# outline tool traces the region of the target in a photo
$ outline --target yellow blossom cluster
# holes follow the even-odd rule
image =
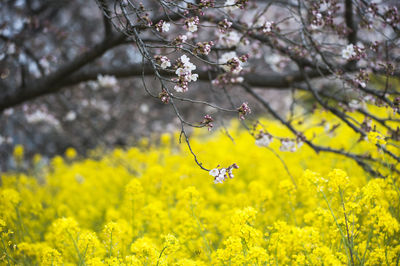
[[[206,137],[196,131],[191,144],[199,159],[211,168],[236,163],[241,167],[235,171],[235,177],[222,184],[214,184],[211,176],[196,165],[187,149],[173,144],[179,136],[165,134],[158,140],[144,139],[134,147],[107,152],[96,150],[85,159],[77,159],[75,151],[69,149],[65,158],[55,157],[48,166],[33,170],[3,173],[1,177],[0,198],[0,263],[14,265],[383,265],[397,265],[400,260],[400,182],[397,173],[388,169],[386,179],[373,178],[352,160],[330,153],[318,154],[305,145],[295,153],[279,151],[278,142],[267,148],[257,146],[252,136],[232,124],[229,134],[234,137],[234,143],[222,132]],[[360,138],[339,127],[328,139],[324,134],[318,142],[348,149]],[[351,151],[364,151],[379,156],[378,148],[365,141]],[[266,121],[269,131],[276,135],[289,133],[280,125]],[[319,136],[318,131],[324,130],[322,125],[314,128],[305,134]],[[22,147],[18,147],[14,155],[19,161],[23,155]],[[38,165],[41,159],[37,157],[32,164]]]

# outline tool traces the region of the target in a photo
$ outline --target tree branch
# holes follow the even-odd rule
[[[345,17],[346,25],[347,27],[350,31],[348,35],[348,42],[352,44],[356,44],[357,38],[357,32],[356,25],[354,22],[353,8],[353,4],[352,0],[346,0],[345,3]]]
[[[58,83],[73,73],[102,55],[110,49],[122,43],[127,38],[123,35],[119,34],[118,35],[114,35],[98,44],[88,51],[78,56],[70,62],[66,63],[54,72],[44,77],[28,82],[31,86],[22,86],[16,89],[8,88],[9,89],[0,95],[0,113],[7,108],[15,106],[29,100],[31,100],[43,95],[49,94],[57,91]]]
[[[139,76],[143,75],[143,66],[144,68],[144,75],[154,75],[154,71],[150,65],[141,66],[141,64],[131,64],[118,67],[93,67],[89,69],[81,71],[64,80],[60,84],[62,87],[75,85],[79,83],[97,79],[97,75],[112,75],[118,78],[125,78]],[[287,89],[297,82],[302,82],[303,78],[300,71],[293,71],[282,74],[274,73],[250,73],[243,75],[244,78],[247,84],[254,87],[265,88]],[[209,77],[210,71],[205,70],[201,71],[195,71],[199,76],[199,80],[209,81]],[[320,72],[313,70],[307,71],[309,78],[316,78],[320,76]],[[165,76],[175,76],[174,72],[160,71],[161,74]],[[214,79],[217,74],[216,72],[212,72]]]

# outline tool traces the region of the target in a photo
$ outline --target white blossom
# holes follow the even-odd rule
[[[321,28],[322,25],[317,24],[313,24],[312,22],[311,27],[312,30],[317,30]]]
[[[185,63],[185,68],[190,71],[196,70],[196,67],[193,63],[189,62],[186,64]]]
[[[356,56],[356,52],[355,52],[353,44],[348,44],[346,48],[342,50],[342,57],[347,60],[351,59],[352,57]]]
[[[0,145],[2,145],[4,143],[11,144],[12,140],[12,138],[10,137],[4,137],[0,135]]]
[[[324,2],[320,4],[319,10],[320,12],[324,12],[324,11],[328,10],[329,6],[330,5],[326,2]]]
[[[244,80],[244,78],[240,76],[238,77],[237,77],[235,81],[237,81],[234,83],[242,83]]]
[[[74,111],[69,111],[66,115],[64,119],[67,121],[71,121],[75,120],[77,115],[76,114]]]
[[[46,58],[42,58],[39,60],[39,64],[46,70],[49,70],[50,68],[50,63]]]
[[[273,140],[273,139],[270,135],[266,134],[263,134],[263,136],[255,141],[256,145],[260,147],[268,147]]]
[[[99,88],[99,83],[94,81],[88,81],[87,84],[89,88],[95,91],[97,91]]]
[[[176,75],[181,76],[185,75],[187,73],[186,69],[182,68],[178,68],[175,72]]]
[[[231,31],[224,34],[220,34],[219,37],[219,43],[223,46],[230,47],[228,48],[235,46],[240,43],[241,38],[239,34],[235,31]]]
[[[216,168],[215,168],[211,170],[210,169],[209,174],[214,177],[215,177],[219,174],[219,170]]]
[[[180,58],[181,62],[185,65],[189,63],[190,63],[190,58],[185,55],[182,55]]]
[[[10,55],[15,53],[16,51],[16,47],[14,43],[12,43],[8,46],[7,50],[7,54],[8,54]]]
[[[230,78],[230,83],[234,84],[241,83],[244,81],[244,78],[240,76],[235,76]]]
[[[149,106],[147,104],[143,103],[144,104],[141,104],[139,108],[140,108],[140,110],[143,114],[147,114],[149,111]]]
[[[191,81],[197,81],[198,77],[198,74],[191,74],[190,77]]]
[[[366,86],[366,82],[362,81],[363,80],[356,79],[355,81],[363,88],[367,87]]]
[[[228,174],[232,179],[234,176],[232,172],[232,168],[230,168]]]
[[[328,133],[330,132],[331,128],[331,126],[329,122],[326,122],[324,126],[324,131]]]
[[[219,175],[215,177],[214,182],[215,184],[222,183],[223,183],[223,182],[225,179],[223,175],[219,174]]]
[[[241,62],[237,56],[236,52],[232,51],[232,52],[223,53],[219,60],[220,65],[221,64],[226,64],[221,66],[226,72],[230,72],[232,71],[232,73],[237,74],[242,70],[241,63]],[[227,62],[231,60],[232,59],[238,62],[239,66],[233,70],[233,72],[229,65],[226,65]]]
[[[179,60],[178,62],[178,66],[180,66],[176,69],[175,74],[180,78],[172,80],[179,83],[174,87],[175,91],[180,92],[184,92],[188,90],[188,83],[192,81],[197,81],[198,77],[198,74],[195,74],[191,72],[196,69],[196,66],[192,63],[190,62],[190,58],[185,55],[182,55]]]
[[[285,151],[295,152],[296,150],[296,143],[292,140],[281,140],[281,141],[280,151],[287,152]]]
[[[10,109],[6,109],[4,112],[4,115],[9,116],[13,114],[14,113],[14,109],[12,108],[8,108]]]
[[[229,52],[222,54],[222,55],[219,60],[220,63],[224,63],[228,62],[231,58],[237,57],[237,56],[236,52],[232,51],[233,52]]]
[[[272,28],[273,22],[269,21],[267,21],[264,26],[263,30],[264,34],[266,32],[271,32],[272,30]]]
[[[181,86],[177,85],[175,85],[174,88],[175,91],[178,92],[183,92],[184,90]]]
[[[164,22],[162,26],[162,31],[164,32],[168,32],[170,28],[170,23]]]
[[[188,21],[187,28],[189,32],[195,32],[199,29],[198,28],[195,22],[194,21],[190,21],[189,23]]]
[[[163,56],[156,56],[157,63],[159,63],[162,69],[165,69],[171,66],[171,63],[169,59],[167,58],[169,57]]]
[[[186,55],[182,55],[180,58],[180,60],[184,66],[186,70],[191,71],[195,70],[196,68],[196,66],[192,63],[190,61],[190,57],[189,59]]]
[[[99,74],[97,77],[97,80],[100,86],[106,88],[113,88],[117,86],[118,84],[117,80],[114,76],[106,75],[102,76],[104,75]]]
[[[370,95],[367,95],[363,97],[363,101],[365,102],[369,102],[373,104],[375,103],[375,100],[374,96]]]
[[[361,104],[360,106],[360,102],[354,99],[352,100],[348,103],[348,106],[353,109],[357,109],[360,108]]]
[[[161,64],[161,68],[164,69],[165,69],[171,66],[171,65],[170,61],[163,61]]]
[[[301,148],[303,146],[304,142],[302,141],[298,141],[297,145],[297,149]]]
[[[282,71],[281,66],[280,68],[280,64],[283,60],[283,57],[278,54],[274,53],[270,54],[266,54],[264,57],[265,62],[268,63],[273,71],[278,72]]]
[[[213,168],[209,173],[210,175],[214,177],[214,182],[215,184],[219,183],[223,183],[223,182],[225,179],[226,168],[225,170],[224,168],[219,170],[218,168]]]
[[[59,125],[59,121],[52,115],[48,113],[44,112],[40,110],[37,110],[32,113],[29,113],[25,115],[25,117],[28,123],[32,123],[33,124],[43,122],[47,123],[53,126],[58,127]]]

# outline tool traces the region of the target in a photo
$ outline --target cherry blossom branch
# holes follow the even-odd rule
[[[383,175],[377,171],[373,170],[368,163],[364,162],[364,160],[370,160],[375,161],[375,159],[365,157],[365,156],[350,153],[328,147],[317,146],[310,141],[305,138],[304,142],[317,153],[322,152],[326,152],[339,154],[352,159],[356,161],[361,167],[372,175],[375,176],[383,177]],[[268,103],[260,96],[256,93],[249,87],[242,83],[243,88],[248,92],[264,106],[272,116],[288,128],[294,135],[298,135],[299,133],[292,125],[281,117],[278,113],[274,111]]]

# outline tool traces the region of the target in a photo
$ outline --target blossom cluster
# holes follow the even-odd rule
[[[155,26],[157,31],[162,32],[168,32],[170,28],[170,23],[166,22],[165,22],[162,20],[160,20]]]
[[[242,104],[238,109],[239,117],[239,119],[244,120],[246,115],[247,115],[251,113],[251,110],[247,102],[243,103]]]
[[[273,137],[269,134],[262,131],[256,137],[256,139],[255,144],[260,147],[268,147],[273,140]]]
[[[212,122],[215,120],[209,115],[205,115],[203,119],[203,121],[201,121],[201,124],[206,127],[208,127],[208,129],[210,132],[213,127],[214,126]]]
[[[210,170],[209,174],[214,177],[214,182],[215,184],[222,183],[227,179],[230,178],[231,180],[234,176],[232,172],[233,169],[237,169],[239,168],[237,164],[233,164],[226,168],[215,168],[211,170]]]
[[[98,74],[97,79],[98,86],[105,88],[114,88],[118,86],[118,82],[115,76],[105,75]]]
[[[342,50],[342,58],[346,59],[347,60],[358,60],[362,57],[365,56],[364,51],[364,49],[356,45],[350,44],[348,45],[347,45],[345,49]]]
[[[199,18],[196,16],[194,17],[192,17],[185,20],[185,26],[187,30],[188,31],[192,33],[197,31],[198,29],[199,22]]]
[[[191,72],[196,69],[196,66],[192,63],[190,62],[190,58],[185,55],[182,55],[178,60],[176,66],[176,70],[175,72],[178,77],[177,79],[172,79],[178,84],[174,86],[174,90],[178,92],[186,92],[188,89],[188,83],[192,81],[196,81],[198,77],[198,74],[195,74]]]
[[[226,72],[230,72],[234,74],[239,74],[242,70],[242,63],[247,61],[247,57],[245,56],[238,57],[236,53],[237,52],[227,52],[229,53],[224,53],[219,60],[220,63],[223,64],[222,67]]]
[[[211,49],[214,44],[213,41],[208,41],[210,42],[201,42],[197,43],[195,49],[192,51],[196,54],[200,54],[207,55],[210,53]]]
[[[215,3],[215,0],[200,0],[199,8],[205,8],[214,7]]]
[[[274,138],[276,138],[280,140],[280,145],[279,150],[283,152],[295,152],[300,148],[302,147],[304,143],[305,137],[301,135],[297,136],[295,139],[289,138],[279,138],[268,133],[263,130],[260,130],[258,134],[255,135],[255,144],[260,147],[269,147],[272,142],[273,142]]]
[[[157,64],[159,64],[162,69],[165,69],[171,66],[171,63],[169,59],[167,58],[169,57],[157,55],[153,57],[155,58]]]

